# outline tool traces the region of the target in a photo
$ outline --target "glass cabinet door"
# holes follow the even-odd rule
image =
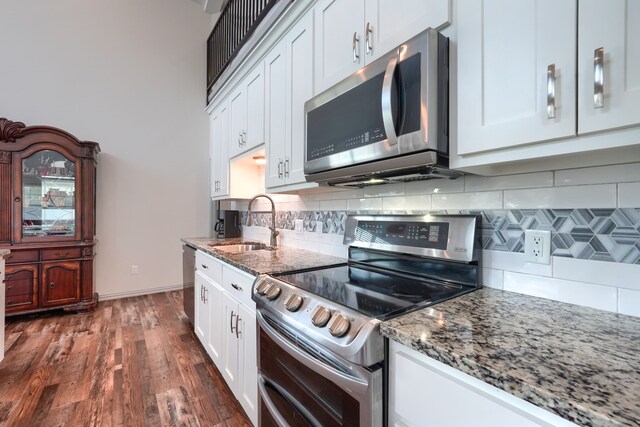
[[[76,226],[75,222],[76,192],[76,163],[70,160],[60,153],[52,150],[40,150],[22,160],[22,238],[66,237],[75,235]]]

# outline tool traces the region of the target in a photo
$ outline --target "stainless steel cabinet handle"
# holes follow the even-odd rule
[[[594,108],[596,109],[604,107],[604,48],[602,47],[594,50]]]
[[[284,175],[285,177],[289,177],[289,160],[290,159],[286,158],[284,164]]]
[[[236,338],[240,339],[239,338],[241,333],[239,330],[239,321],[241,320],[239,314],[237,314],[236,317],[236,323],[235,327],[236,333]]]
[[[242,134],[243,133],[239,132],[238,139],[237,138],[238,144],[239,148],[242,144]]]
[[[353,62],[355,63],[359,62],[360,55],[359,54],[359,42],[360,40],[358,36],[357,32],[354,32],[352,42],[353,58]]]
[[[372,41],[372,37],[373,27],[370,23],[371,22],[367,22],[365,32],[365,49],[367,54],[371,54],[373,49]]]
[[[242,142],[243,146],[246,145],[247,140],[247,136],[246,131],[243,130],[242,133]]]
[[[204,298],[203,295],[203,289],[204,289],[203,285],[201,285],[200,298],[202,302]]]
[[[231,283],[231,286],[235,289],[239,291],[242,291],[242,287],[241,287],[238,285],[234,283]]]
[[[208,289],[206,288],[204,288],[204,298],[203,302],[206,304],[208,300],[207,295],[207,293]]]
[[[397,144],[397,133],[396,135],[395,125],[392,113],[392,100],[391,98],[393,79],[398,60],[398,55],[394,55],[389,61],[384,77],[382,89],[382,95],[381,100],[384,130],[387,136],[387,141],[389,145],[393,145]]]
[[[230,327],[232,335],[234,332],[234,323],[233,318],[237,315],[233,313],[235,312],[233,311],[231,311],[230,322]]]
[[[556,77],[556,73],[555,64],[548,65],[547,76],[547,118],[552,119],[556,117],[555,92]]]
[[[283,164],[282,160],[279,160],[278,167],[278,178],[282,178],[283,177],[282,168],[282,164]]]

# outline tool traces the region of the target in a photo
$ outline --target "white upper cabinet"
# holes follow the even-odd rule
[[[268,53],[265,62],[266,116],[265,131],[267,164],[265,170],[265,187],[269,188],[282,185],[284,161],[286,148],[285,138],[286,132],[286,98],[285,89],[286,85],[285,74],[285,67],[286,63],[285,56],[284,42],[281,42]]]
[[[318,93],[330,87],[345,77],[356,71],[364,65],[364,59],[362,55],[364,7],[364,0],[319,0],[314,9],[315,21],[315,45],[314,50],[316,67],[315,78],[315,84]]]
[[[261,61],[245,78],[232,93],[229,100],[230,121],[229,150],[229,157],[233,158],[240,154],[258,146],[264,142],[264,63]]]
[[[313,24],[313,10],[304,15],[288,32],[286,36],[267,56],[265,63],[266,69],[265,73],[267,98],[267,123],[265,127],[268,158],[266,173],[265,186],[275,192],[286,190],[295,185],[298,188],[316,185],[306,183],[304,175],[304,146],[305,130],[304,103],[313,96]]]
[[[576,67],[575,57],[577,10],[576,0],[548,0],[526,1],[498,0],[479,1],[475,0],[458,0],[456,21],[457,39],[458,129],[458,154],[467,154],[516,146],[533,142],[575,135],[576,111],[575,107]]]
[[[228,179],[229,175],[229,158],[228,154],[229,142],[228,137],[229,133],[228,108],[226,102],[213,111],[210,116],[210,149],[211,171],[211,198],[218,198],[229,195]]]
[[[315,83],[316,94],[324,91],[368,63],[386,53],[390,50],[429,27],[442,28],[450,23],[450,0],[404,0],[400,1],[386,0],[319,0],[315,7]]]
[[[578,132],[583,133],[640,124],[640,3],[636,0],[579,0],[579,13],[578,60],[579,65],[578,114]],[[597,84],[601,75],[602,85]],[[601,106],[596,102],[602,99]],[[599,97],[597,92],[601,92],[603,96]]]
[[[429,0],[415,1],[405,0],[401,1],[381,0],[365,0],[364,52],[366,63],[372,59],[376,59],[407,40],[429,27],[439,29],[450,24],[450,0]]]

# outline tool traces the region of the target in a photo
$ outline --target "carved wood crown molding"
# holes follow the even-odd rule
[[[8,143],[11,142],[15,142],[18,137],[19,139],[22,135],[22,131],[27,126],[21,122],[16,122],[9,120],[5,118],[0,118],[0,142]]]

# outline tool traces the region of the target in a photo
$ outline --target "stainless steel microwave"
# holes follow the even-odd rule
[[[448,169],[448,39],[433,29],[427,29],[332,87],[316,96],[305,103],[305,154],[304,170],[307,181],[337,186],[363,186],[388,182],[438,178],[455,178],[462,174]]]

